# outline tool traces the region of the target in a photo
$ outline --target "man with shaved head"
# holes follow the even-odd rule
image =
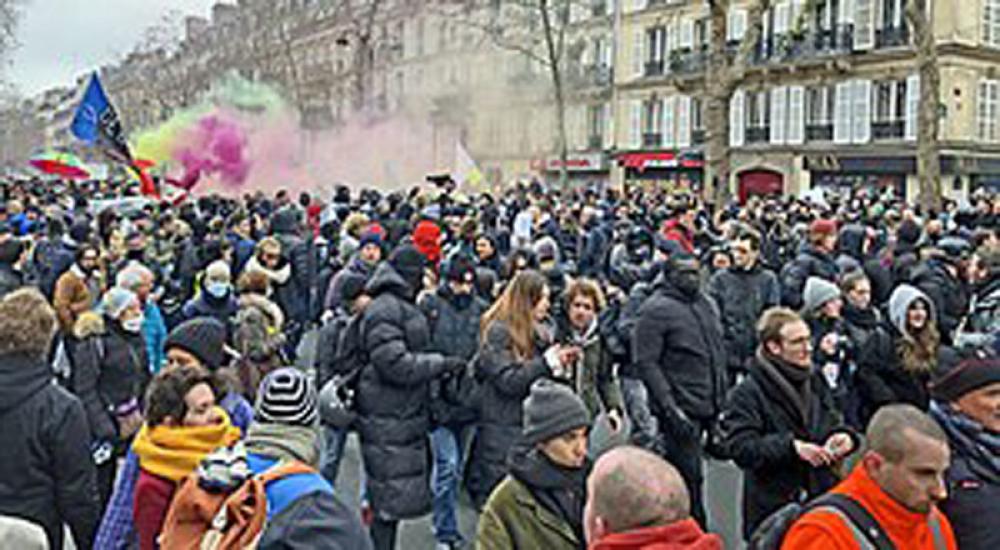
[[[697,550],[719,550],[723,548],[721,539],[716,535],[704,533],[696,521],[692,519],[690,497],[684,481],[676,469],[657,455],[638,447],[622,446],[609,451],[597,461],[588,480],[588,497],[584,514],[584,529],[590,550],[618,550],[662,548],[668,543],[670,548]]]

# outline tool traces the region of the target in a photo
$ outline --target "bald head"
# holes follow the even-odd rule
[[[657,455],[637,447],[623,446],[607,452],[596,463],[588,481],[588,522],[601,523],[601,531],[612,533],[625,531],[644,526],[663,525],[690,518],[690,499],[685,483],[676,469]]]

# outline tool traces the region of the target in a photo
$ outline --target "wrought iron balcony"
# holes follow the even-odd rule
[[[706,137],[706,131],[703,129],[693,129],[691,133],[691,143],[694,145],[700,145],[705,143]]]
[[[587,144],[588,150],[602,150],[604,145],[604,139],[602,135],[591,135],[588,137]]]
[[[692,50],[687,49],[679,50],[675,50],[671,53],[670,64],[670,72],[677,74],[688,74],[701,72],[706,69],[708,63],[709,55],[707,47],[703,47]]]
[[[591,4],[591,12],[593,17],[602,17],[609,14],[608,6],[606,0],[594,0]]]
[[[895,120],[891,121],[877,121],[872,123],[872,136],[873,140],[898,140],[904,138],[905,128],[905,123],[901,120]]]
[[[832,124],[813,124],[811,125],[807,125],[805,131],[807,141],[833,141],[834,128]]]
[[[770,138],[770,129],[768,125],[764,127],[750,127],[746,128],[745,139],[746,143],[751,144],[756,144],[769,142]]]
[[[652,60],[646,62],[645,67],[645,76],[650,77],[659,76],[663,75],[664,69],[664,64],[663,60]]]
[[[662,140],[662,133],[643,133],[642,138],[643,148],[657,148],[661,146]]]
[[[909,29],[907,25],[903,24],[901,26],[895,27],[888,27],[881,29],[877,29],[875,33],[875,44],[876,48],[888,48],[906,46],[909,44]]]

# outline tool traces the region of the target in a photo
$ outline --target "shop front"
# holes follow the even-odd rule
[[[602,152],[594,152],[592,153],[570,153],[566,161],[566,169],[570,187],[587,187],[595,185],[603,187],[609,183],[610,169],[610,163],[606,154]],[[536,159],[531,162],[530,168],[538,174],[546,182],[551,185],[558,184],[562,163],[558,156]]]
[[[846,195],[860,189],[865,189],[872,193],[880,195],[890,190],[899,198],[907,197],[907,176],[916,174],[916,162],[913,156],[887,156],[873,157],[826,155],[807,155],[804,160],[804,166],[810,175],[811,187],[823,189],[837,194]]]
[[[638,152],[624,153],[618,156],[618,163],[624,170],[625,186],[638,185],[645,187],[656,187],[679,193],[683,192],[700,193],[703,187],[704,167],[704,157],[700,151],[681,152],[660,151],[662,152]]]

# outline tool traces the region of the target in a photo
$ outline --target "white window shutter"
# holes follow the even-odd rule
[[[904,136],[906,140],[915,141],[917,138],[918,118],[920,98],[920,80],[919,75],[915,74],[909,76],[906,82],[907,88],[906,90],[907,100],[905,111],[905,127]]]
[[[671,96],[663,99],[661,104],[662,108],[662,144],[664,148],[671,149],[675,147],[676,143],[676,128],[675,124],[676,100],[676,96]]]
[[[612,135],[613,125],[613,114],[610,102],[603,105],[603,116],[602,120],[603,124],[603,147],[606,149],[610,149],[614,144],[614,136]]]
[[[613,49],[611,41],[607,38],[603,38],[601,42],[602,46],[601,55],[602,53],[600,62],[604,67],[609,69],[613,67]]]
[[[787,0],[778,2],[774,7],[774,35],[781,35],[787,33],[789,28],[790,15],[791,6]]]
[[[777,87],[772,90],[770,95],[771,101],[770,140],[771,144],[784,144],[786,139],[787,115],[786,105],[787,106],[788,91],[787,87]]]
[[[861,144],[868,143],[871,139],[871,98],[871,80],[856,80],[853,85],[854,87],[854,106],[852,110],[852,119],[853,123],[852,134],[852,142]]]
[[[633,99],[630,103],[629,137],[628,142],[633,149],[640,149],[642,146],[642,109],[643,111],[642,101],[638,99]]]
[[[667,54],[665,60],[669,62],[671,52],[679,48],[681,28],[680,22],[675,20],[672,24],[667,27],[669,30],[669,40],[667,44]]]
[[[676,124],[677,132],[676,143],[678,148],[686,148],[691,146],[691,110],[692,104],[691,97],[685,95],[677,97],[677,117]]]
[[[680,27],[679,48],[694,49],[694,21],[689,18],[681,19]]]
[[[810,18],[806,15],[803,14],[805,0],[792,0],[791,7],[790,24],[790,29],[799,30],[803,30],[809,26]],[[826,13],[830,13],[828,9]]]
[[[804,143],[805,126],[805,88],[802,86],[793,86],[788,88],[788,125],[786,137],[787,144],[800,144]]]
[[[853,0],[841,0],[838,6],[837,20],[839,24],[853,24],[855,16]],[[832,24],[829,17],[826,22],[827,28],[831,28]]]
[[[641,29],[634,30],[632,54],[632,69],[633,77],[638,78],[643,77],[643,56],[645,37],[645,32]]]
[[[834,109],[834,133],[833,140],[835,144],[849,144],[852,140],[852,130],[851,117],[853,105],[853,83],[849,81],[836,84],[835,88]]]
[[[745,139],[745,117],[744,113],[745,97],[745,92],[742,90],[738,90],[733,93],[730,102],[730,145],[733,147],[743,147]]]
[[[875,35],[875,13],[874,4],[875,0],[855,0],[854,37],[854,50],[867,50],[873,48]]]
[[[742,39],[746,31],[748,14],[746,9],[742,8],[731,8],[728,18],[727,41],[738,41]]]
[[[987,99],[989,83],[986,79],[979,81],[978,90],[976,101],[977,106],[976,111],[977,134],[979,139],[984,141],[988,139],[987,130]]]
[[[632,12],[636,12],[644,10],[647,6],[647,0],[630,0],[627,5],[630,9],[626,11]]]

